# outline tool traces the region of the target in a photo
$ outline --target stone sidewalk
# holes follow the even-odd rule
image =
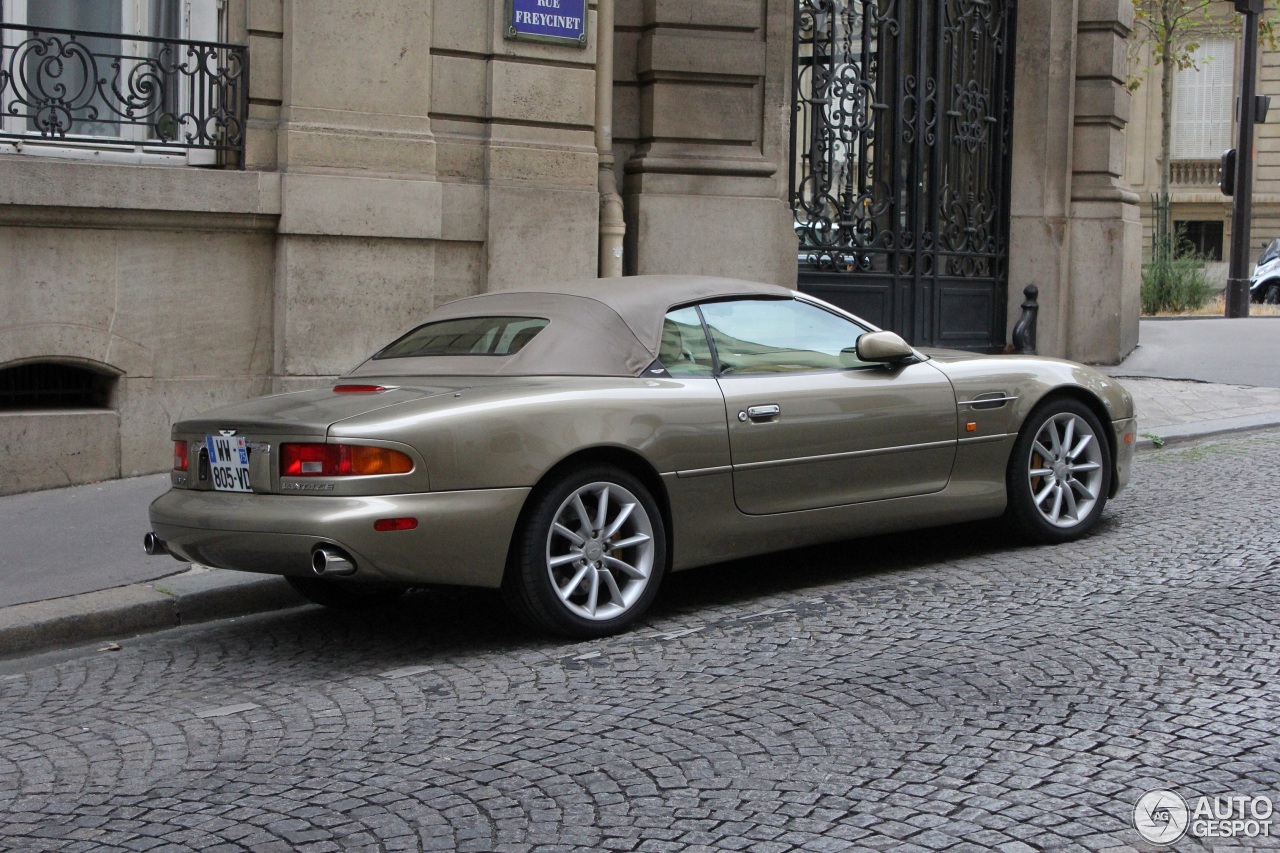
[[[1165,441],[1201,437],[1213,434],[1280,425],[1280,388],[1221,384],[1195,381],[1123,376],[1123,367],[1111,368],[1112,375],[1133,395],[1140,433],[1146,436],[1156,435]]]

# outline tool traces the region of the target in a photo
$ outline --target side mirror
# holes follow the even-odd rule
[[[862,335],[858,340],[855,349],[857,357],[863,362],[886,363],[900,361],[914,356],[914,351],[910,345],[897,334],[889,331],[882,331]]]

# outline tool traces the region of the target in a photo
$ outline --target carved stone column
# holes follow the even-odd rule
[[[1070,307],[1070,240],[1069,217],[1071,199],[1073,110],[1074,106],[1076,43],[1076,3],[1059,0],[1023,0],[1018,4],[1017,19],[1011,174],[1008,327],[1012,328],[1020,312],[1022,288],[1033,283],[1039,288],[1038,350],[1043,354],[1063,355]]]
[[[281,175],[281,212],[277,242],[274,309],[274,371],[279,389],[312,384],[351,368],[430,308],[434,243],[442,228],[443,187],[436,180],[436,150],[430,124],[432,77],[433,2],[390,0],[373,7],[359,0],[284,0],[278,165]]]
[[[619,58],[634,55],[634,83],[627,79],[620,60],[621,97],[625,102],[630,84],[637,96],[631,155],[626,164],[623,193],[627,219],[627,273],[679,272],[730,275],[786,283],[795,282],[796,243],[786,191],[790,85],[791,0],[626,0],[619,4],[619,22],[636,26],[636,31],[619,30]],[[629,104],[619,102],[619,113],[626,118]]]
[[[1132,24],[1131,0],[1021,0],[1018,10],[1012,182],[1009,324],[1016,320],[1022,287],[1034,283],[1040,288],[1038,347],[1041,353],[1103,362],[1119,360],[1136,345],[1140,276],[1140,229],[1137,199],[1124,182],[1124,134],[1129,112],[1129,96],[1125,88],[1125,38]]]
[[[1130,0],[1080,0],[1078,21],[1071,215],[1071,307],[1066,355],[1079,360],[1114,363],[1126,356],[1137,344],[1140,307],[1141,231],[1139,200],[1123,180],[1125,161],[1124,130],[1129,118],[1130,95],[1124,85],[1127,77],[1126,39],[1133,25],[1133,7]]]

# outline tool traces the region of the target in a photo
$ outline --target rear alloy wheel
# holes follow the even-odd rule
[[[533,628],[573,637],[588,638],[613,634],[631,624],[648,608],[661,582],[666,562],[666,543],[662,517],[654,500],[640,480],[618,469],[592,468],[569,474],[533,495],[531,509],[518,532],[502,592],[513,612]]]
[[[1042,404],[1027,419],[1014,446],[1006,476],[1009,504],[1006,516],[1024,533],[1035,540],[1053,543],[1069,541],[1082,536],[1095,526],[1107,501],[1111,474],[1111,453],[1102,427],[1095,415],[1083,404],[1071,399],[1055,399]]]
[[[370,608],[392,603],[403,595],[407,588],[401,586],[347,581],[319,577],[285,576],[288,583],[302,596],[313,603],[334,609],[347,610],[356,610]]]

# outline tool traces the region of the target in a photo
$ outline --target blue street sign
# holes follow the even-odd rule
[[[558,43],[585,48],[587,40],[587,17],[586,0],[508,0],[509,17],[506,35],[507,39],[526,39]]]

